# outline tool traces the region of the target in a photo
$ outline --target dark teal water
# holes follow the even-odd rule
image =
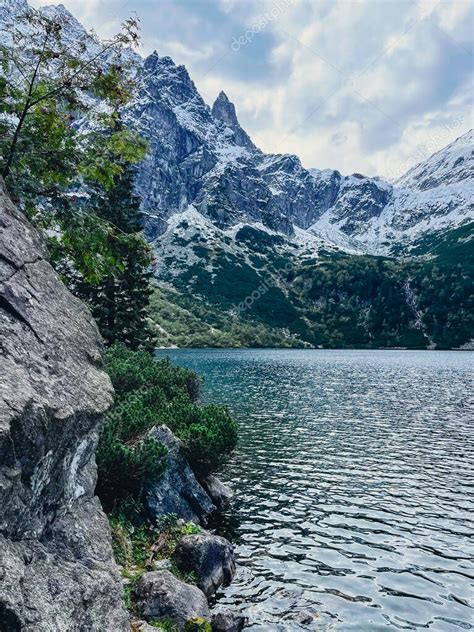
[[[473,354],[458,352],[351,351],[323,350],[181,350],[159,353],[198,371],[206,378],[203,399],[227,403],[240,423],[241,439],[237,453],[221,475],[234,486],[238,498],[227,514],[228,528],[233,531],[241,566],[235,581],[219,598],[219,604],[243,610],[250,618],[249,630],[274,632],[292,630],[433,630],[444,632],[474,629],[474,457]]]

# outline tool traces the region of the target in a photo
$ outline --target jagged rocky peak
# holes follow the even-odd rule
[[[184,66],[175,64],[171,57],[167,56],[161,56],[155,51],[144,60],[144,70],[149,73],[148,76],[161,79],[163,83],[167,82],[170,84],[174,81],[173,86],[178,94],[180,89],[185,88],[191,97],[195,97],[198,93],[195,85]]]
[[[211,119],[209,109],[200,95],[185,66],[176,64],[169,56],[161,56],[155,51],[144,60],[144,72],[142,80],[143,94],[147,94],[154,101],[164,103],[173,109],[177,107],[191,108],[194,112],[198,111],[200,118]]]
[[[212,115],[221,120],[229,126],[231,127],[238,126],[239,124],[236,113],[234,104],[230,101],[224,91],[221,91],[215,101],[212,107]]]
[[[87,34],[86,30],[83,26],[63,4],[59,4],[55,5],[53,4],[51,5],[47,5],[40,8],[42,14],[46,16],[51,19],[67,21],[70,30],[73,25],[74,31],[78,34]]]
[[[99,52],[99,44],[95,37],[92,36],[67,8],[63,4],[40,6],[41,13],[50,19],[59,22],[62,26],[63,36],[66,41],[82,40],[86,45],[90,53]]]
[[[256,148],[249,136],[241,126],[238,120],[234,104],[230,101],[224,91],[221,91],[215,101],[212,107],[212,115],[217,119],[223,122],[229,128],[233,131],[233,136],[235,143],[250,150],[255,150]]]

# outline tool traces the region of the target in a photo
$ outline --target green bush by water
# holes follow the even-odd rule
[[[200,381],[192,370],[174,366],[167,360],[156,361],[152,355],[144,351],[132,351],[119,344],[108,349],[105,357],[106,367],[116,391],[116,399],[114,407],[107,416],[106,423],[100,438],[97,453],[98,477],[97,493],[107,511],[114,511],[129,498],[139,499],[147,483],[158,478],[166,467],[166,448],[158,441],[148,438],[149,431],[156,425],[165,424],[183,441],[184,450],[191,465],[195,470],[203,474],[211,472],[222,464],[237,444],[237,425],[224,407],[213,405],[204,406],[197,403]]]

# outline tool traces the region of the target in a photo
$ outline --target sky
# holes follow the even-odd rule
[[[305,167],[334,168],[345,174],[356,172],[395,179],[411,167],[473,127],[473,56],[474,2],[462,0],[63,0],[63,4],[89,29],[93,28],[103,38],[119,31],[121,21],[135,12],[141,20],[142,47],[137,51],[145,56],[156,50],[160,56],[170,55],[176,63],[185,65],[205,101],[211,105],[221,89],[234,102],[240,122],[257,146],[268,153],[297,153]],[[51,4],[51,0],[32,0],[32,6]]]

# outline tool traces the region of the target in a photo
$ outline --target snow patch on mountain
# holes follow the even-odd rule
[[[454,228],[474,220],[474,133],[470,131],[433,156],[416,166],[394,185],[379,178],[369,178],[356,174],[343,178],[336,172],[311,170],[312,175],[327,188],[334,181],[339,181],[337,191],[330,206],[311,227],[310,231],[337,242],[342,248],[354,247],[360,251],[376,254],[390,254],[394,247],[406,247],[409,251],[410,244],[425,234]]]
[[[401,187],[423,191],[455,183],[470,182],[472,191],[472,180],[474,176],[474,129],[458,138],[447,146],[434,154],[426,160],[418,164],[397,180],[396,184]]]

